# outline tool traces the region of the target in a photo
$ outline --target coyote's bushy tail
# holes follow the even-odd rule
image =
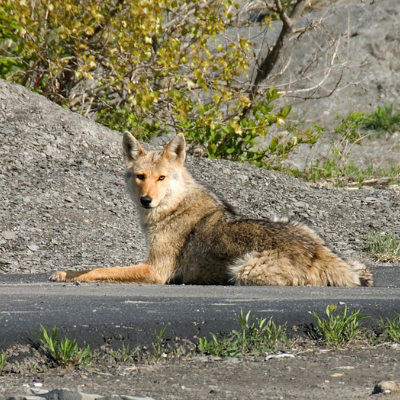
[[[350,260],[346,260],[347,265],[348,264],[349,268],[353,269],[357,274],[359,278],[360,282],[360,286],[370,287],[374,285],[372,273],[369,267],[362,263],[358,261]]]
[[[238,285],[268,285],[291,286],[329,286],[348,287],[373,286],[372,274],[369,268],[365,265],[356,261],[346,261],[340,258],[324,246],[321,246],[312,258],[305,257],[295,260],[282,254],[278,251],[274,250],[269,250],[262,252],[254,252],[246,254],[244,257],[236,261],[230,268],[230,272],[233,282]]]

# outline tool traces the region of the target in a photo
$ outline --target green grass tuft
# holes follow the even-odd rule
[[[368,238],[368,242],[365,249],[369,254],[379,261],[388,262],[400,262],[400,242],[396,238],[396,234],[388,234],[381,232],[374,232],[369,234]]]
[[[0,373],[1,375],[3,371],[6,363],[6,357],[5,353],[0,353]]]
[[[367,317],[359,315],[360,311],[361,310],[353,311],[348,315],[348,310],[346,304],[340,313],[336,305],[331,304],[326,307],[326,318],[320,318],[314,311],[313,314],[317,322],[317,326],[315,329],[317,336],[324,341],[327,345],[335,347],[345,345],[358,338],[361,337],[362,329],[362,325],[360,321]]]
[[[400,342],[400,314],[397,314],[397,318],[396,318],[392,320],[388,318],[386,320],[382,319],[381,320],[381,327],[383,331],[383,333],[388,335],[390,339],[391,340],[395,342]]]
[[[165,343],[164,338],[166,330],[165,326],[158,331],[156,329],[154,333],[155,340],[152,344],[152,354],[155,359],[160,359],[163,355],[165,352]]]
[[[366,137],[377,138],[383,133],[387,134],[391,134],[400,129],[400,109],[396,109],[392,104],[385,104],[382,108],[378,107],[374,113],[370,114],[366,114],[358,111],[354,112],[343,118],[336,116],[341,121],[334,129],[335,135],[331,142],[330,154],[323,158],[317,160],[302,171],[293,171],[287,170],[285,171],[312,181],[327,180],[331,181],[337,186],[344,186],[348,184],[357,185],[361,186],[365,184],[371,185],[384,186],[400,182],[400,165],[396,165],[383,168],[376,168],[373,166],[362,168],[355,165],[350,159],[351,152],[354,147],[361,145]],[[314,130],[318,141],[325,129],[315,125]]]
[[[322,180],[328,180],[333,182],[335,186],[342,187],[350,184],[361,187],[365,184],[373,186],[383,187],[400,182],[400,166],[395,166],[384,168],[375,168],[371,166],[364,168],[359,168],[351,161],[341,166],[339,160],[334,158],[330,158],[332,159],[320,160],[310,165],[308,169],[298,175],[315,182]]]
[[[278,348],[279,343],[287,339],[285,333],[286,326],[276,325],[272,319],[260,318],[250,324],[250,310],[245,316],[242,309],[239,318],[240,330],[233,330],[230,335],[219,337],[215,334],[211,333],[212,340],[209,340],[205,337],[199,339],[198,349],[200,353],[204,353],[224,357],[240,356],[246,354],[257,352],[270,351],[274,351]]]
[[[66,337],[60,341],[57,339],[58,331],[57,327],[54,326],[50,334],[46,330],[42,324],[41,327],[43,338],[39,338],[40,343],[46,348],[50,357],[57,365],[69,368],[76,368],[82,366],[91,364],[93,357],[89,345],[79,350],[76,339],[71,340]]]
[[[122,347],[120,350],[116,351],[111,351],[110,353],[114,358],[117,363],[122,363],[133,362],[133,357],[135,357],[139,352],[139,347],[137,347],[133,350],[130,350],[130,346],[123,343],[122,342]]]
[[[378,132],[385,132],[392,133],[400,130],[400,109],[395,108],[393,104],[385,103],[382,107],[378,107],[376,111],[372,114],[367,117],[365,124],[366,129],[374,130]]]
[[[232,357],[239,356],[242,354],[239,348],[236,346],[234,341],[230,337],[226,336],[218,337],[215,333],[210,333],[212,340],[209,340],[205,337],[199,339],[198,350],[201,353],[206,354],[223,357]]]

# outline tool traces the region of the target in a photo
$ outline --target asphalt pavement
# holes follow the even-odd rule
[[[122,341],[133,346],[150,344],[154,338],[154,331],[166,326],[166,339],[199,337],[212,332],[226,333],[238,328],[238,316],[242,308],[244,312],[251,310],[253,317],[271,317],[279,324],[287,323],[290,334],[294,325],[298,333],[304,334],[314,321],[313,310],[323,316],[327,305],[345,303],[350,310],[361,309],[361,314],[370,316],[363,322],[370,327],[379,327],[380,318],[395,317],[400,311],[400,266],[374,268],[375,288],[296,287],[255,287],[174,285],[98,284],[52,283],[47,281],[48,274],[20,275],[0,275],[0,350],[17,343],[36,342],[42,323],[48,330],[57,325],[60,332],[71,338],[77,338],[80,344],[87,343],[95,347],[106,343],[119,348]]]

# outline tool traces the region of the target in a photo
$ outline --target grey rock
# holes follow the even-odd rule
[[[223,359],[223,362],[226,363],[231,364],[235,364],[240,363],[240,359],[237,357],[227,357]]]
[[[3,231],[1,234],[4,239],[8,240],[12,240],[16,238],[17,236],[17,234],[15,232],[11,231]]]
[[[155,400],[151,397],[142,397],[123,395],[116,395],[112,394],[114,395],[104,397],[104,399],[105,400]],[[103,398],[101,399],[102,400],[103,400]],[[86,399],[81,399],[84,400]]]
[[[46,393],[38,395],[39,398],[49,400],[83,400],[84,398],[82,394],[77,391],[68,389],[55,389]],[[88,397],[84,399],[87,400],[95,400],[96,397]]]
[[[274,359],[282,359],[295,358],[295,355],[290,353],[283,353],[279,354],[271,354],[266,356],[266,361],[268,361]]]
[[[295,202],[294,205],[295,208],[308,208],[309,206],[308,204],[302,201],[297,201],[299,202]]]
[[[35,392],[31,395],[12,397],[8,398],[7,400],[61,400],[105,400],[112,397],[104,397],[100,395],[92,394],[82,393],[76,390],[72,390],[63,388],[61,389],[56,389],[49,391],[41,390],[37,390],[33,389],[32,392]],[[115,400],[124,399],[118,396]]]

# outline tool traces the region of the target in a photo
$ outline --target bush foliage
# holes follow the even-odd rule
[[[264,59],[262,49],[245,37],[243,26],[250,21],[249,13],[259,10],[260,5],[250,1],[235,3],[235,0],[211,0],[199,2],[191,0],[112,0],[108,1],[88,0],[42,0],[1,0],[0,5],[0,77],[19,83],[44,95],[59,104],[90,117],[113,129],[121,131],[129,130],[139,139],[147,139],[154,135],[166,132],[183,132],[192,146],[200,145],[208,156],[246,162],[271,168],[282,168],[282,161],[301,144],[314,145],[325,130],[317,126],[307,131],[271,129],[283,125],[291,111],[290,107],[277,108],[274,104],[281,94],[271,86],[268,75],[279,60],[279,55],[290,35],[296,35],[292,28],[308,2],[304,0],[277,0],[263,3],[262,12],[252,24],[259,24],[260,31],[266,32],[274,19],[282,19],[280,39],[273,43]],[[318,160],[309,173],[314,179],[329,178],[347,167],[349,153],[352,147],[361,143],[365,129],[393,132],[399,128],[400,111],[392,105],[387,104],[370,115],[355,111],[341,120],[335,131],[339,138],[332,147],[332,157],[326,161]]]
[[[243,9],[231,0],[199,2],[188,0],[114,0],[105,2],[94,0],[46,0],[39,2],[32,0],[17,1],[3,0],[0,4],[0,52],[1,62],[0,77],[17,82],[44,95],[59,104],[89,116],[116,130],[130,130],[141,140],[164,131],[183,132],[195,144],[203,144],[210,157],[222,157],[264,165],[281,159],[301,143],[315,141],[315,136],[277,135],[261,142],[271,125],[284,123],[290,108],[274,111],[273,102],[280,94],[271,88],[261,100],[253,101],[250,90],[242,83],[251,81],[251,62],[254,58],[253,44],[234,29]],[[280,14],[271,12],[258,23],[266,26]],[[293,1],[281,1],[281,12],[290,11]]]

